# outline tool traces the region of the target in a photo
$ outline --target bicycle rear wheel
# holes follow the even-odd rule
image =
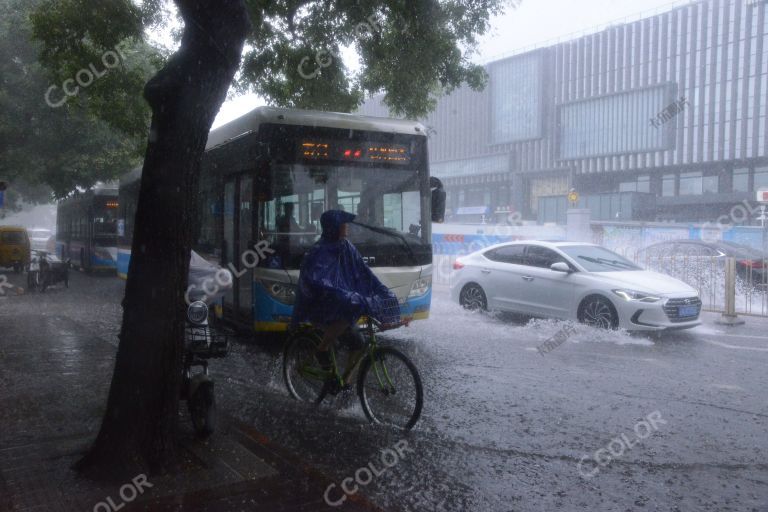
[[[292,397],[300,401],[315,402],[323,386],[324,380],[320,364],[315,357],[315,351],[321,340],[310,333],[300,333],[291,337],[285,348],[283,366],[283,374],[287,388]]]
[[[377,348],[373,358],[369,356],[363,361],[358,378],[358,392],[365,415],[372,422],[383,424],[406,430],[410,430],[419,419],[423,405],[423,388],[421,378],[415,365],[402,352],[390,347]]]

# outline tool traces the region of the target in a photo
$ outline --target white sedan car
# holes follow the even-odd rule
[[[667,275],[645,270],[615,253],[598,245],[574,242],[519,241],[494,245],[455,260],[451,280],[451,296],[465,308],[509,311],[534,316],[567,319],[602,328],[653,331],[690,328],[700,324],[699,317],[702,304],[696,289]]]

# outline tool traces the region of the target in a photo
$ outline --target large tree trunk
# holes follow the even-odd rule
[[[185,316],[184,291],[186,287],[192,238],[191,230],[200,163],[211,125],[238,67],[245,38],[251,26],[243,0],[176,0],[185,25],[180,48],[161,71],[147,83],[143,94],[154,112],[144,164],[133,237],[132,254],[123,304],[124,311],[119,344],[106,410],[97,439],[88,453],[78,464],[78,468],[93,474],[114,473],[115,467],[126,473],[137,470],[161,471],[175,459]]]

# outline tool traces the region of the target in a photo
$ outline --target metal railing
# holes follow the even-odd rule
[[[450,279],[453,268],[453,264],[460,255],[435,254],[433,257],[433,271],[432,280],[434,284],[450,285]]]
[[[722,256],[707,256],[691,254],[664,254],[651,256],[641,251],[628,251],[623,255],[646,269],[669,275],[684,282],[698,290],[705,310],[724,313],[734,313],[744,315],[768,316],[768,260],[751,260]],[[729,282],[728,264],[733,265],[734,275],[733,282]]]

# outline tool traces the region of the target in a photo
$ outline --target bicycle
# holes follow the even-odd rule
[[[322,341],[322,331],[310,325],[301,326],[289,334],[284,354],[283,373],[288,390],[292,397],[298,400],[319,405],[328,394],[334,395],[349,388],[357,370],[357,392],[365,415],[370,422],[392,426],[409,431],[419,419],[423,405],[423,388],[421,378],[416,367],[406,355],[392,347],[379,345],[375,333],[397,328],[408,323],[400,321],[398,300],[393,299],[394,303],[386,306],[382,315],[384,322],[370,316],[366,317],[360,331],[368,338],[366,353],[348,372],[349,376],[346,380],[340,371],[335,348],[330,348],[331,370],[324,369],[316,357],[316,349]]]

